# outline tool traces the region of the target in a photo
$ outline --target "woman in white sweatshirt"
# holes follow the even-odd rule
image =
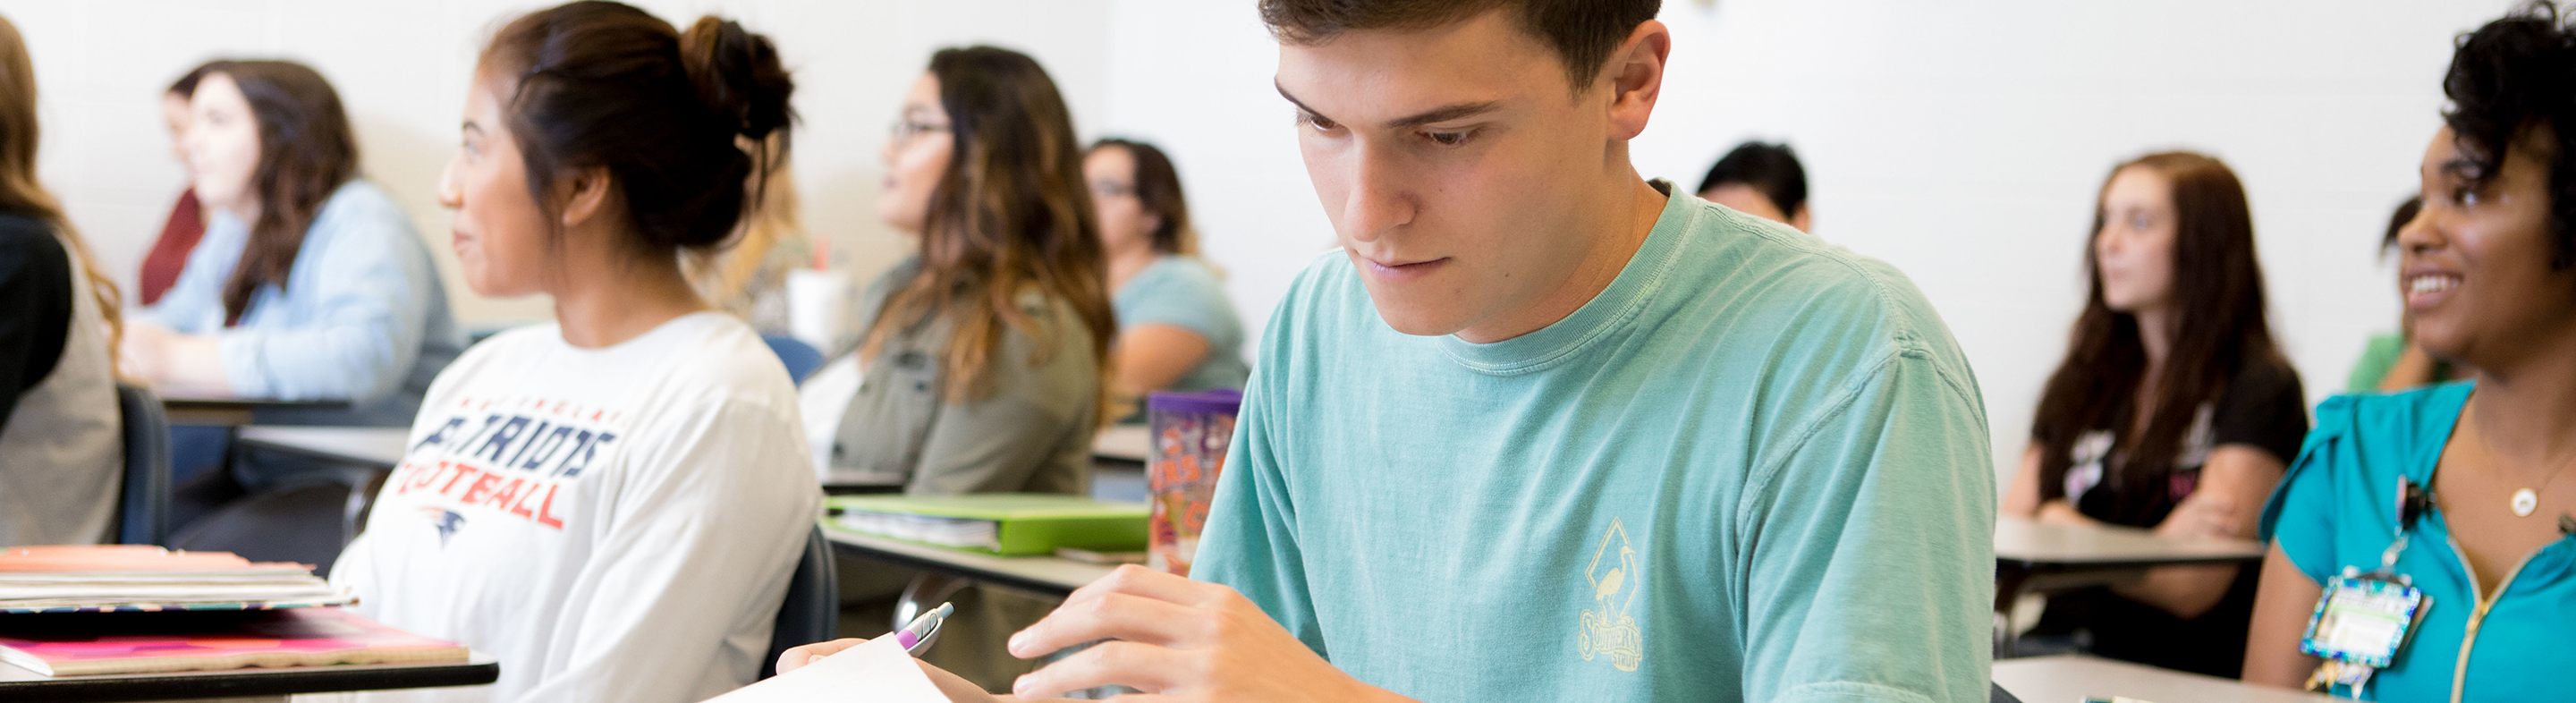
[[[558,322],[504,333],[473,348],[438,376],[411,431],[409,455],[383,487],[363,535],[344,552],[331,578],[356,588],[365,614],[396,627],[460,642],[501,659],[501,679],[491,687],[370,694],[381,699],[646,703],[698,701],[751,682],[766,651],[775,614],[816,515],[819,498],[787,373],[750,327],[700,300],[679,268],[680,252],[719,245],[758,199],[742,185],[778,154],[755,146],[788,129],[790,81],[769,41],[729,21],[704,17],[683,32],[635,7],[579,1],[521,17],[502,28],[482,54],[464,114],[462,151],[446,170],[440,198],[455,211],[453,241],[468,284],[485,297],[549,294]]]

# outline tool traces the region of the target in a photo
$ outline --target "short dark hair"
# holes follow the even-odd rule
[[[1755,141],[1739,145],[1716,162],[1706,174],[1695,192],[1702,193],[1721,186],[1739,184],[1749,186],[1762,193],[1785,217],[1794,217],[1808,199],[1808,187],[1805,172],[1793,149],[1785,144]]]
[[[196,66],[178,78],[165,89],[165,94],[183,98],[192,98],[194,90],[215,62],[210,62]]]
[[[2566,26],[2559,7],[2550,2],[2536,1],[2457,39],[2455,54],[2442,86],[2452,105],[2443,115],[2465,155],[2477,166],[2476,181],[2495,179],[2510,147],[2518,141],[2535,135],[2535,128],[2548,127],[2550,140],[2547,192],[2550,198],[2551,268],[2558,271],[2576,263],[2576,30]]]
[[[2406,226],[2412,223],[2420,213],[2424,203],[2420,196],[2413,196],[2401,203],[2392,213],[2380,245],[2383,255],[2397,245],[2398,239]]]
[[[583,0],[522,15],[499,31],[483,54],[484,69],[516,84],[504,85],[508,128],[521,146],[530,192],[542,209],[553,207],[548,191],[558,173],[597,166],[611,173],[642,246],[654,248],[709,249],[727,240],[747,211],[756,208],[772,161],[784,158],[793,114],[788,103],[794,87],[770,40],[721,17],[704,16],[684,31],[635,7],[611,2]],[[746,137],[753,147],[747,152],[736,137]]]
[[[1317,45],[1345,31],[1381,29],[1425,29],[1472,18],[1491,11],[1509,10],[1523,30],[1545,42],[1558,53],[1574,89],[1588,88],[1611,54],[1638,26],[1660,13],[1661,0],[1259,0],[1260,15],[1275,37],[1285,43]]]

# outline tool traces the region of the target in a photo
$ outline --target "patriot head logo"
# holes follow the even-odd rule
[[[420,507],[419,512],[433,524],[439,533],[442,548],[447,545],[448,540],[464,522],[463,516],[451,510],[437,507]]]

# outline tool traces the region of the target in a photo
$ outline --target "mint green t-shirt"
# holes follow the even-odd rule
[[[1242,387],[1249,371],[1240,353],[1244,337],[1242,327],[1214,269],[1195,256],[1164,255],[1138,273],[1112,295],[1112,306],[1121,330],[1144,323],[1176,326],[1200,335],[1209,345],[1207,357],[1166,390],[1187,391]]]
[[[1194,577],[1235,587],[1344,672],[1398,693],[1429,701],[1987,701],[1994,491],[1986,421],[1969,365],[1924,297],[1897,271],[1790,229],[1675,192],[1647,240],[1610,287],[1565,320],[1493,345],[1402,334],[1385,325],[1342,252],[1321,256],[1301,274],[1271,320],[1194,566]]]

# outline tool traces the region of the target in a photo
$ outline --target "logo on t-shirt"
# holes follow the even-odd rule
[[[393,495],[411,496],[421,502],[448,515],[432,519],[444,542],[465,523],[468,515],[490,515],[527,521],[561,531],[569,501],[557,502],[558,495],[586,471],[606,459],[624,431],[609,425],[621,419],[608,412],[577,407],[567,402],[532,398],[495,401],[469,399],[459,402],[431,433],[415,444],[388,483]]]
[[[1638,570],[1639,556],[1626,535],[1621,520],[1613,518],[1588,566],[1586,575],[1597,610],[1588,608],[1581,612],[1578,646],[1581,655],[1587,662],[1604,655],[1617,670],[1633,672],[1638,668],[1643,656],[1641,627],[1629,612],[1644,581]]]
[[[430,521],[439,534],[442,548],[447,544],[448,540],[464,522],[463,516],[455,511],[437,507],[420,507],[419,512]]]

